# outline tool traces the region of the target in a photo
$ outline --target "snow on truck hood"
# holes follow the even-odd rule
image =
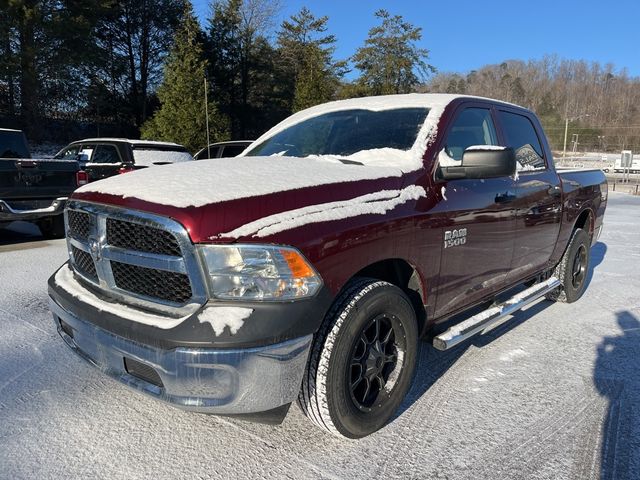
[[[155,168],[143,169],[91,183],[76,189],[78,193],[95,193],[119,196],[123,198],[134,198],[155,204],[172,206],[178,208],[197,207],[239,199],[261,196],[284,191],[331,184],[401,176],[403,171],[396,167],[379,167],[334,163],[325,159],[282,157],[237,157],[224,160],[216,159],[179,163]]]

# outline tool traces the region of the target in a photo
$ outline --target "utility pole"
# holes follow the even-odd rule
[[[562,155],[563,160],[564,160],[566,156],[567,138],[568,132],[568,127],[569,119],[570,118],[566,117],[565,124],[564,138],[563,157]]]
[[[207,158],[211,158],[210,151],[210,140],[209,135],[210,137],[209,126],[208,105],[207,78],[205,74],[204,79],[204,91],[205,105],[206,127],[206,131],[207,153]]]
[[[574,121],[584,117],[588,117],[591,115],[587,113],[588,114],[583,114],[569,119],[568,115],[566,116],[565,121],[564,143],[563,154],[563,161],[566,156],[567,139],[568,131],[568,126],[570,121]]]

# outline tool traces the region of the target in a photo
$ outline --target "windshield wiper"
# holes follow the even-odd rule
[[[346,164],[361,165],[365,165],[361,162],[355,161],[342,158],[336,157],[341,163]]]

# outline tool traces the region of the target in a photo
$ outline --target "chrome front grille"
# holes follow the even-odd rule
[[[134,265],[112,261],[111,264],[115,283],[118,288],[149,297],[162,299],[170,302],[183,303],[190,299],[192,295],[189,278],[186,274],[170,272],[156,269],[151,269]]]
[[[71,247],[72,254],[72,259],[75,269],[80,273],[88,277],[94,281],[98,280],[97,274],[94,262],[92,256],[88,253],[73,246]]]
[[[179,316],[193,311],[206,301],[206,287],[199,265],[195,248],[183,226],[168,218],[126,209],[76,201],[68,202],[65,217],[70,263],[75,272],[84,280],[107,296],[131,305]]]
[[[81,239],[88,239],[91,229],[91,216],[87,213],[79,211],[68,211],[68,231],[75,237]]]
[[[107,240],[110,245],[126,249],[165,255],[180,256],[181,252],[177,239],[169,232],[157,228],[112,218],[107,218],[106,222],[107,232]]]

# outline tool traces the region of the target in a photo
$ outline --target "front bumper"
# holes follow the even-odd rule
[[[18,208],[14,203],[26,203],[24,202],[15,202],[11,205],[7,202],[0,199],[0,221],[4,222],[19,221],[29,221],[62,214],[68,197],[60,197],[49,201],[40,201],[26,202],[27,204],[31,203],[38,204],[37,208],[28,207],[26,208]],[[45,207],[40,205],[46,203]]]
[[[214,414],[250,414],[269,411],[290,403],[297,397],[310,348],[312,335],[308,335],[272,345],[251,348],[231,349],[193,348],[183,347],[167,349],[139,343],[107,331],[77,316],[50,297],[50,305],[58,332],[73,351],[108,375],[131,387],[183,409]]]

